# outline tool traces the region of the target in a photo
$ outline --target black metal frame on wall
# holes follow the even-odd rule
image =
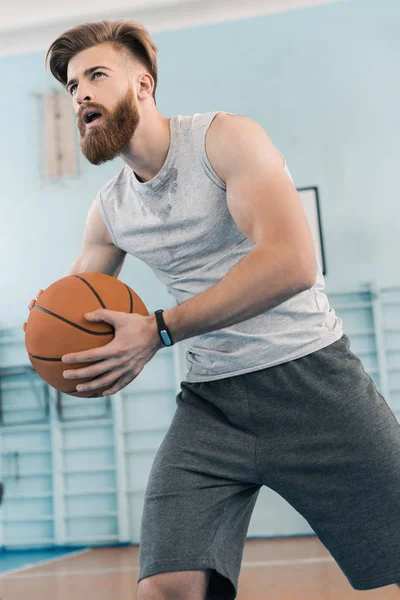
[[[304,208],[313,237],[315,248],[316,246],[316,252],[319,259],[323,274],[326,275],[327,272],[323,238],[320,205],[318,188],[315,186],[309,186],[311,187],[297,188],[297,189]]]

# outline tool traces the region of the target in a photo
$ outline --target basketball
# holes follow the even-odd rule
[[[136,313],[147,317],[148,312],[142,300],[131,288],[116,278],[100,273],[83,273],[65,277],[57,281],[44,290],[30,313],[26,327],[25,343],[29,358],[35,370],[41,378],[53,387],[63,393],[78,397],[99,397],[110,385],[95,391],[76,392],[76,384],[91,380],[89,379],[68,380],[63,377],[63,372],[72,367],[62,363],[62,356],[106,345],[114,339],[114,328],[106,322],[91,322],[85,319],[84,314],[102,308],[121,312]],[[73,369],[85,367],[84,363],[74,364]]]

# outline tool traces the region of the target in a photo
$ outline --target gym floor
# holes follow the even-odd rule
[[[248,540],[244,553],[237,600],[351,600],[355,599],[386,600],[399,600],[400,592],[395,585],[363,592],[353,590],[347,580],[325,548],[316,537],[266,540]],[[35,564],[30,564],[0,573],[0,600],[11,600],[26,598],[30,600],[87,600],[92,597],[98,600],[132,600],[137,581],[139,551],[138,547],[119,547],[115,548],[84,549]]]

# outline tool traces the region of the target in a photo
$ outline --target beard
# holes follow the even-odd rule
[[[134,97],[133,90],[130,88],[125,95],[118,103],[113,111],[108,111],[105,107],[91,103],[85,105],[85,108],[89,107],[95,109],[101,110],[103,122],[95,127],[87,129],[85,124],[80,115],[78,118],[78,127],[81,135],[80,146],[82,152],[92,165],[98,165],[110,161],[119,156],[129,143],[139,123],[140,119],[138,109]]]

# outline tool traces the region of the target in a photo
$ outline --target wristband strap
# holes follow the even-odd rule
[[[165,346],[172,346],[174,343],[165,323],[162,312],[165,312],[162,309],[155,311],[156,320],[159,334],[162,341]]]

